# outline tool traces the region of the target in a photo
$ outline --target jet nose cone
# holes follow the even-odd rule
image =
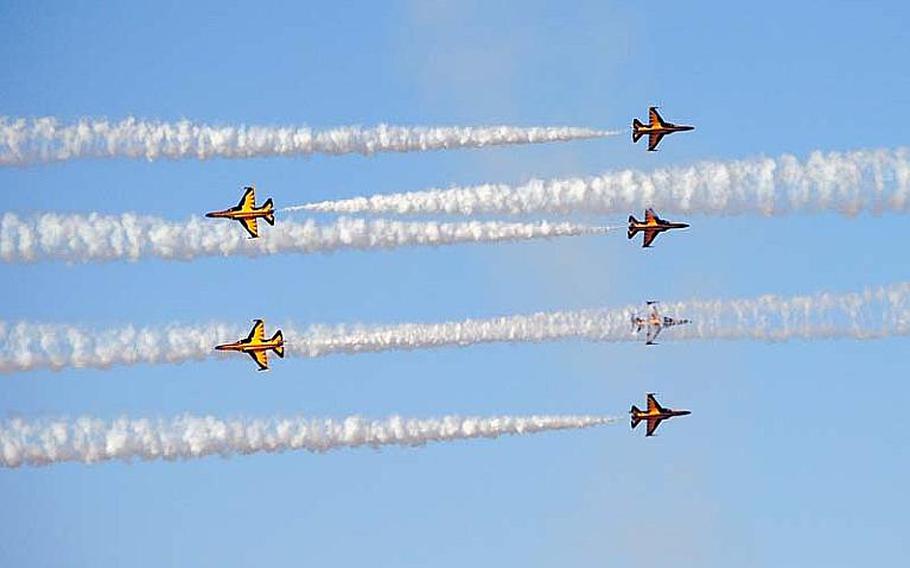
[[[218,216],[218,212],[209,212],[205,214],[205,217],[210,218],[215,218]]]
[[[690,415],[691,413],[691,411],[687,410],[683,410],[678,412],[680,416]]]

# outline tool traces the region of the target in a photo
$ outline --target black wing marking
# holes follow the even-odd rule
[[[258,336],[261,338],[264,336],[264,321],[260,319],[253,320],[253,326],[249,334],[245,340],[243,340],[244,343],[248,343]]]
[[[255,188],[250,186],[245,188],[245,191],[240,201],[237,206],[234,210],[250,210],[255,207]]]
[[[657,110],[658,107],[649,107],[649,126],[654,127],[664,126],[665,122],[659,114]]]
[[[648,393],[647,397],[648,411],[649,413],[655,411],[660,412],[664,412],[665,410],[658,402],[655,397],[653,393]]]
[[[666,134],[666,132],[653,132],[649,134],[649,140],[648,151],[656,151],[657,147],[662,139]]]
[[[251,238],[258,238],[258,224],[256,218],[249,218],[245,219],[236,219],[244,228],[247,231]]]
[[[643,243],[642,248],[648,248],[658,235],[660,231],[649,229],[645,229],[644,232]]]
[[[259,371],[265,371],[269,369],[268,362],[268,356],[266,351],[249,351],[248,353],[255,362],[257,363]]]
[[[653,326],[649,327],[647,336],[646,343],[650,345],[653,345],[655,341],[660,334],[662,330],[662,326],[656,325],[658,326]]]
[[[646,437],[653,436],[655,432],[660,424],[664,418],[656,417],[658,418],[647,418],[647,426]]]

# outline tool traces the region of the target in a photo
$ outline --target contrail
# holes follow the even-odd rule
[[[22,219],[7,212],[0,219],[0,260],[8,263],[53,260],[74,262],[136,260],[146,257],[185,260],[206,256],[244,255],[249,257],[275,254],[329,252],[350,249],[387,249],[411,246],[437,246],[464,243],[505,242],[544,238],[601,234],[617,228],[561,222],[524,223],[489,221],[442,222],[433,221],[409,222],[375,219],[371,220],[342,218],[330,224],[319,224],[312,220],[301,222],[281,221],[273,228],[268,226],[259,239],[250,239],[237,223],[193,217],[183,223],[133,214],[112,215],[90,214],[41,214]]]
[[[397,446],[408,447],[424,446],[428,443],[529,434],[556,430],[583,429],[617,422],[615,417],[582,415],[470,417],[449,416],[426,419],[409,419],[395,416],[382,420],[368,420],[355,415],[344,419],[313,419],[301,416],[281,418],[225,420],[210,416],[185,415],[171,419],[136,419],[122,418],[109,421],[87,417],[71,420],[29,421],[15,417],[0,423],[0,466],[11,468],[23,466],[41,466],[69,462],[92,463],[117,460],[121,461],[184,460],[216,455],[225,457],[258,453],[279,453],[296,450],[323,452],[345,448]]]
[[[735,300],[698,300],[661,304],[664,315],[689,318],[694,323],[666,330],[661,336],[661,342],[705,340],[744,340],[777,341],[845,338],[868,339],[910,335],[910,283],[902,283],[843,294],[824,293],[791,297],[768,296]],[[289,323],[269,320],[269,328],[280,327],[284,332],[288,356],[315,357],[338,354],[473,346],[486,343],[532,343],[574,339],[602,342],[643,341],[630,331],[630,315],[641,311],[640,305],[616,309],[562,311],[434,323],[405,323],[388,325],[316,326],[300,329]],[[96,329],[70,325],[19,322],[0,324],[0,372],[14,372],[45,368],[58,369],[73,367],[106,368],[117,365],[172,363],[205,359],[216,355],[212,346],[247,335],[247,326],[216,324]]]
[[[0,117],[0,165],[24,165],[87,158],[143,158],[148,160],[167,159],[251,158],[255,157],[359,154],[368,155],[383,152],[406,152],[567,141],[611,136],[623,132],[573,127],[523,127],[501,126],[469,127],[416,127],[381,125],[370,128],[351,126],[322,130],[300,127],[250,126],[216,126],[183,120],[176,122],[146,121],[130,118],[117,122],[100,119],[85,119],[72,123],[63,123],[51,117],[33,119]]]
[[[789,155],[724,162],[701,162],[690,166],[662,168],[651,171],[621,170],[597,176],[543,180],[535,179],[520,185],[492,184],[429,190],[311,203],[298,208],[313,212],[388,214],[514,214],[579,212],[590,213],[627,213],[648,207],[671,213],[778,215],[792,213],[831,212],[854,215],[864,211],[879,213],[888,211],[904,213],[910,210],[910,148],[825,152],[815,151],[803,162]]]

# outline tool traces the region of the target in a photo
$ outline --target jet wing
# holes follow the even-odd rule
[[[665,136],[666,132],[653,132],[649,134],[648,151],[656,151],[658,145],[664,136]]]
[[[664,125],[664,121],[657,111],[657,107],[649,107],[649,126],[654,127],[659,127]]]
[[[647,426],[646,437],[652,436],[657,429],[660,424],[664,418],[659,417],[655,418],[647,418]]]
[[[646,338],[646,344],[654,344],[656,339],[662,331],[662,327],[659,325],[655,326],[650,326]]]
[[[259,343],[263,342],[265,339],[265,334],[264,321],[260,319],[254,320],[254,325],[249,335],[243,343],[250,343],[254,342]]]
[[[644,232],[642,248],[648,248],[655,239],[658,235],[660,231],[651,229],[645,229]]]
[[[237,221],[241,223],[245,230],[247,231],[251,238],[258,238],[258,227],[257,218],[250,218],[246,219],[237,219]]]
[[[249,351],[248,353],[257,364],[259,367],[258,371],[264,371],[269,369],[268,362],[268,356],[267,351]]]
[[[664,412],[664,410],[661,406],[656,400],[655,396],[651,393],[648,393],[647,398],[647,409],[648,413],[657,412]]]
[[[245,187],[246,190],[241,199],[236,209],[242,211],[252,211],[255,207],[255,191],[254,187]]]

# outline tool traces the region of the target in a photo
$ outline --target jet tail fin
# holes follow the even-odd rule
[[[263,218],[268,224],[274,226],[275,222],[274,212],[273,210],[274,208],[272,198],[268,198],[261,208],[270,212],[263,217]]]
[[[284,358],[285,350],[283,336],[282,331],[278,330],[269,341],[276,342],[277,340],[278,344],[272,349],[280,358]]]

